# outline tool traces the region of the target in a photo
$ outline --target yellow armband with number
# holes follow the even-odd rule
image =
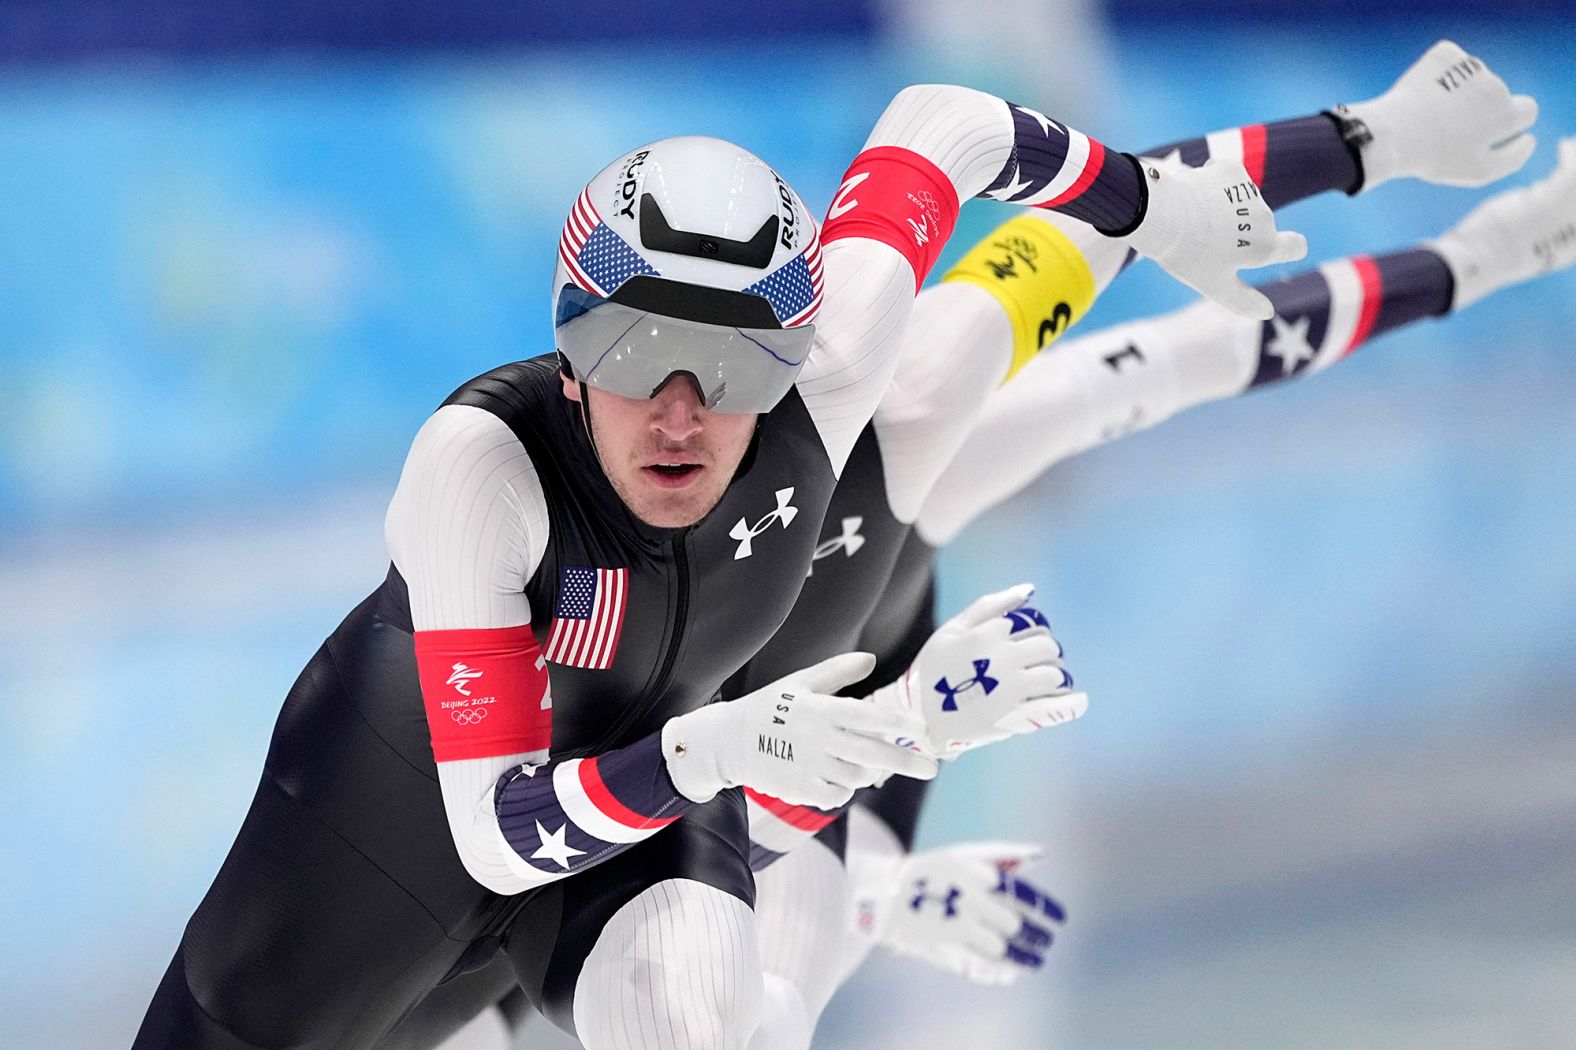
[[[1017,373],[1033,356],[1081,319],[1095,298],[1095,281],[1089,265],[1073,242],[1061,230],[1031,215],[1022,215],[1003,224],[977,244],[942,278],[946,281],[963,280],[985,289],[1001,303],[1011,321],[1014,337],[1013,357],[1007,380]]]

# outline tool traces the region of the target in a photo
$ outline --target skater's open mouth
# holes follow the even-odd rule
[[[704,468],[698,463],[675,462],[651,464],[642,468],[642,472],[655,483],[664,487],[676,488],[684,486],[696,477]]]

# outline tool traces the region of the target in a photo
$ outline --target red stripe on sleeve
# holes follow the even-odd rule
[[[1090,186],[1102,171],[1105,154],[1105,149],[1099,141],[1088,137],[1089,150],[1085,165],[1079,176],[1069,188],[1055,198],[1036,206],[1049,209],[1057,207],[1077,198]]]
[[[435,759],[440,762],[530,752],[548,748],[551,743],[551,700],[549,676],[536,639],[528,624],[514,627],[424,631],[415,632],[415,655],[420,686]]]
[[[882,145],[863,151],[849,168],[827,213],[821,236],[823,245],[854,236],[888,244],[907,259],[915,275],[916,292],[928,275],[955,226],[960,206],[957,190],[945,173],[927,158],[909,149]]]
[[[811,833],[818,832],[834,821],[838,814],[830,814],[811,808],[787,803],[775,797],[758,792],[746,786],[745,793],[747,797],[792,826]]]
[[[1240,130],[1243,159],[1243,165],[1255,185],[1263,187],[1267,135],[1265,125],[1261,124],[1242,126]]]
[[[580,761],[578,768],[580,783],[587,797],[599,811],[610,819],[633,830],[645,830],[663,827],[677,820],[678,816],[663,818],[648,817],[631,810],[616,798],[606,786],[601,776],[596,756]]]
[[[1367,254],[1352,257],[1351,262],[1360,280],[1362,292],[1362,303],[1358,320],[1349,345],[1343,352],[1343,356],[1351,353],[1369,337],[1376,321],[1383,296],[1383,285],[1380,271],[1374,260]]]

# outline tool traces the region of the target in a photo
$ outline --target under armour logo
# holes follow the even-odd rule
[[[470,697],[470,691],[466,688],[466,684],[482,676],[484,672],[469,668],[466,664],[458,662],[452,665],[452,673],[445,683],[454,687],[459,694]]]
[[[927,890],[927,879],[917,879],[914,884],[914,894],[910,901],[910,908],[914,911],[920,911],[925,901],[933,900],[941,903],[944,908],[944,917],[949,919],[956,916],[956,904],[962,892],[958,886],[950,886],[945,894],[930,894]]]
[[[814,562],[830,555],[842,549],[847,557],[851,557],[864,545],[865,539],[858,531],[862,523],[861,515],[842,518],[842,534],[822,541],[813,552],[811,564],[807,575],[814,575]]]
[[[799,511],[789,503],[794,491],[792,486],[775,491],[777,507],[752,526],[742,516],[729,532],[730,538],[740,541],[734,556],[735,561],[752,556],[752,542],[753,538],[768,529],[774,521],[780,521],[785,530],[791,523]]]
[[[974,676],[955,686],[949,684],[948,679],[944,677],[934,684],[934,689],[944,697],[940,710],[947,711],[957,711],[956,696],[978,685],[987,696],[999,685],[998,679],[986,675],[990,661],[986,659],[973,659]]]
[[[1011,610],[1004,614],[1011,624],[1009,634],[1014,634],[1037,627],[1044,627],[1049,631],[1048,620],[1039,610],[1026,606]]]

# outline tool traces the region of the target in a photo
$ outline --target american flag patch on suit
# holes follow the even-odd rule
[[[559,592],[544,656],[549,662],[565,666],[596,670],[609,668],[615,656],[627,605],[629,580],[627,568],[607,568],[580,566],[565,566],[561,574]]]

